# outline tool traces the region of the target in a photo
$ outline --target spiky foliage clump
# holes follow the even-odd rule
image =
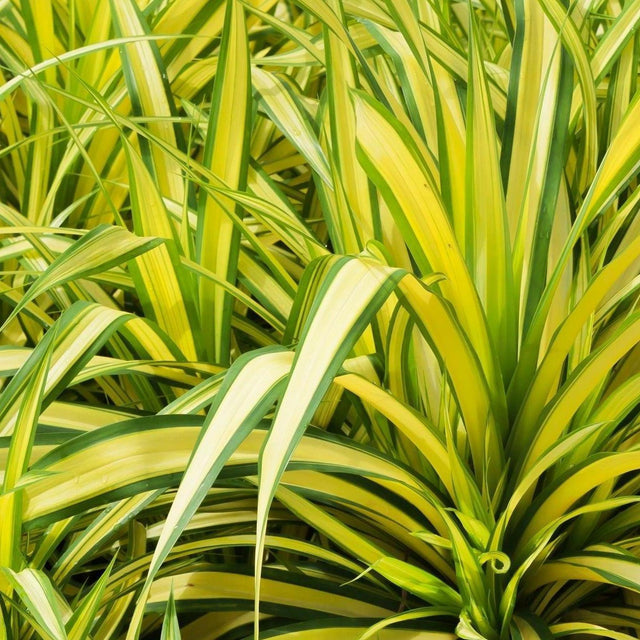
[[[556,0],[434,0],[18,0],[0,3],[0,262],[0,378],[0,639],[232,638],[434,640],[584,637],[635,638],[640,631],[640,456],[637,410],[640,398],[639,227],[640,103],[637,97],[639,1],[564,4]]]

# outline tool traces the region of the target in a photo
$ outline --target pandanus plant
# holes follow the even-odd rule
[[[637,94],[639,1],[481,0],[13,0],[0,3],[0,262],[0,379],[0,639],[177,639],[385,640],[635,638],[640,631],[640,312],[636,310],[640,284],[640,104]]]

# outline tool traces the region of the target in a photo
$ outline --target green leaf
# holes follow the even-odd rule
[[[27,304],[53,287],[59,286],[68,282],[106,271],[131,259],[162,243],[162,239],[157,238],[137,237],[121,227],[100,225],[74,243],[51,263],[43,274],[38,277],[2,325],[0,330],[4,329],[9,323]]]

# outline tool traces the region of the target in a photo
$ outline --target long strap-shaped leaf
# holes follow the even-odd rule
[[[260,105],[291,143],[303,156],[322,181],[332,188],[333,184],[330,174],[328,163],[313,128],[309,117],[299,99],[291,87],[276,75],[255,67],[251,71],[253,87],[261,100]]]
[[[336,378],[336,384],[353,393],[370,406],[374,408],[397,425],[398,429],[421,451],[429,465],[431,465],[449,493],[453,495],[451,476],[451,470],[446,449],[435,428],[389,393],[383,389],[362,377],[354,374],[346,374]]]
[[[46,209],[42,206],[51,172],[52,148],[51,139],[47,134],[54,126],[54,110],[47,100],[42,98],[45,93],[39,81],[29,83],[29,93],[33,96],[40,94],[39,99],[33,101],[29,119],[29,130],[35,134],[32,148],[27,156],[28,162],[25,172],[26,176],[22,196],[22,207],[28,218],[38,224],[47,223],[43,218]],[[55,35],[54,26],[54,13],[52,5],[48,3],[39,8],[36,20],[35,5],[31,0],[22,0],[19,4],[21,17],[29,42],[29,61],[40,62],[46,54],[60,52],[60,46]],[[46,74],[47,81],[55,85],[55,71],[49,70]],[[13,53],[8,54],[13,58]]]
[[[509,393],[516,398],[521,398],[526,390],[537,363],[541,338],[549,309],[563,273],[571,256],[572,250],[590,223],[603,212],[616,196],[619,191],[631,178],[640,166],[640,95],[636,95],[614,139],[610,145],[585,198],[553,271],[534,315],[528,332],[522,344],[519,361]]]
[[[67,623],[68,634],[69,640],[84,640],[89,637],[92,629],[96,621],[98,612],[103,604],[102,599],[117,557],[115,554],[112,560],[90,591],[84,597],[70,619]]]
[[[583,464],[575,466],[570,474],[558,481],[552,491],[542,495],[538,503],[534,502],[531,507],[532,516],[519,539],[521,544],[525,543],[541,530],[548,523],[559,517],[573,504],[592,489],[608,480],[622,476],[629,472],[637,472],[640,467],[640,452],[636,451],[629,452],[605,454],[587,459]]]
[[[276,491],[277,499],[295,514],[349,553],[370,565],[372,569],[392,582],[426,600],[449,608],[455,612],[462,605],[459,594],[439,578],[401,560],[388,556],[385,551],[372,542],[365,536],[346,525],[342,521],[287,487],[281,486]]]
[[[504,431],[506,409],[501,389],[487,381],[475,352],[450,307],[442,298],[431,291],[420,281],[414,278],[406,278],[397,286],[401,301],[408,310],[417,326],[432,345],[439,358],[446,366],[468,435],[476,476],[480,478],[487,463],[486,475],[491,487],[495,486],[503,458],[500,433]],[[472,392],[468,383],[473,378]]]
[[[291,375],[281,402],[278,407],[272,428],[260,458],[260,481],[257,522],[256,579],[256,602],[255,623],[257,634],[259,609],[259,584],[262,566],[262,557],[269,509],[280,478],[293,451],[339,368],[365,328],[403,274],[399,271],[377,269],[362,260],[337,259],[328,274],[303,332]]]
[[[417,265],[423,275],[433,272],[442,272],[447,278],[438,284],[444,295],[454,306],[461,323],[477,353],[490,384],[498,393],[502,385],[495,354],[490,345],[486,321],[481,304],[431,175],[406,128],[385,109],[365,94],[353,93],[356,111],[358,157],[387,202]]]
[[[22,395],[16,398],[19,408],[6,462],[2,487],[2,498],[0,502],[0,566],[16,569],[20,569],[20,545],[22,534],[22,517],[23,497],[21,492],[12,492],[19,479],[27,469],[33,448],[50,366],[56,332],[53,328],[40,343],[37,349],[41,359],[34,371]],[[0,592],[8,588],[5,580],[0,579]],[[4,406],[5,413],[15,410],[13,405]],[[6,592],[10,596],[10,590]]]
[[[170,595],[168,600],[162,627],[161,637],[160,640],[180,640],[181,636],[180,631],[180,627],[177,615],[173,591],[171,587]]]
[[[146,492],[149,486],[165,489],[176,484],[176,478],[188,465],[202,428],[203,419],[196,416],[164,415],[121,421],[64,442],[33,463],[31,470],[21,481],[25,496],[24,522],[27,529],[41,528],[91,507],[109,503],[116,497],[132,496],[141,490]],[[365,491],[358,489],[356,484],[327,475],[331,473],[354,474],[370,478],[420,511],[439,532],[446,529],[433,504],[440,504],[437,495],[413,475],[380,455],[354,445],[317,433],[303,437],[292,458],[298,469],[308,469],[288,473],[301,475],[313,485],[322,471],[327,472],[323,483],[332,499],[343,491],[342,500],[348,500],[348,495],[359,492],[361,504],[366,504]],[[226,466],[228,477],[245,477],[248,465],[251,470],[257,469],[259,454],[268,434],[264,429],[253,430],[229,457]],[[423,526],[423,522],[405,518],[400,509],[374,493],[367,492],[372,501],[371,513],[392,511],[406,534]],[[79,542],[81,548],[70,554],[72,558],[88,552],[85,542]],[[99,536],[104,535],[104,522],[95,533]],[[103,463],[98,471],[95,466],[94,460],[99,458]],[[65,554],[64,565],[68,568],[70,559]],[[416,544],[416,539],[411,537],[411,546]],[[418,544],[418,549],[424,550],[424,545]],[[382,503],[389,505],[380,510]]]
[[[528,290],[533,289],[535,303],[539,294],[538,288],[546,282],[546,261],[558,190],[558,184],[564,172],[564,149],[571,98],[572,76],[567,54],[562,51],[560,38],[537,2],[526,2],[519,0],[515,4],[516,23],[509,83],[507,119],[504,130],[501,163],[507,191],[506,202],[512,240],[514,281],[522,303],[520,320],[527,304]],[[536,266],[530,264],[536,259]]]
[[[238,359],[228,372],[211,408],[200,439],[190,461],[169,513],[155,551],[143,589],[127,635],[128,640],[137,637],[142,619],[146,599],[157,571],[186,526],[229,457],[250,431],[260,422],[279,394],[284,378],[288,375],[293,357],[289,351],[280,347],[267,349],[260,354],[253,353]]]
[[[52,328],[34,351],[32,358],[37,361],[37,366],[33,368],[30,379],[22,395],[17,398],[20,403],[8,455],[7,463],[4,469],[3,493],[12,490],[23,473],[26,471],[35,437],[38,421],[42,407],[53,349],[55,345],[56,328]],[[15,405],[10,404],[3,407],[3,415],[15,409]]]
[[[345,239],[352,235],[358,240],[359,246],[355,250],[362,250],[368,241],[380,235],[379,222],[375,219],[376,213],[372,206],[374,201],[370,188],[368,177],[360,165],[354,161],[356,140],[354,108],[350,100],[349,90],[357,87],[357,74],[353,58],[348,48],[335,33],[325,26],[323,30],[326,54],[327,86],[331,141],[331,159],[334,165],[335,188],[344,190],[344,200],[336,192],[336,197]],[[341,0],[329,0],[328,4],[339,17],[344,20]],[[346,252],[354,252],[347,242]],[[346,203],[347,209],[343,210]]]
[[[640,343],[640,313],[636,313],[626,318],[605,342],[591,353],[572,374],[567,381],[548,405],[532,438],[521,471],[526,472],[535,462],[540,455],[552,445],[571,422],[576,412],[588,396],[609,373],[611,369],[619,360]]]
[[[195,359],[196,354],[188,307],[193,307],[191,296],[185,294],[185,273],[180,279],[176,271],[178,267],[177,249],[172,240],[175,234],[156,182],[152,179],[155,169],[147,154],[147,166],[131,142],[122,132],[122,126],[110,104],[99,92],[79,78],[83,86],[120,133],[129,174],[129,190],[135,231],[139,234],[156,236],[168,239],[167,243],[132,263],[132,269],[142,303],[149,315],[155,319],[181,349],[185,357]],[[163,101],[156,88],[151,92],[153,99],[148,96],[137,107],[155,114],[158,109],[166,115],[162,106]],[[158,148],[176,148],[171,142],[170,131],[165,128],[158,132],[149,132],[149,137]],[[129,84],[142,81],[139,74],[129,78]],[[135,15],[127,13],[127,20],[137,21]],[[170,183],[175,177],[175,170],[170,178]],[[181,199],[181,193],[172,196]],[[148,143],[147,136],[140,136]],[[168,153],[174,162],[176,157]],[[162,273],[163,277],[159,278],[157,273]]]
[[[236,189],[244,187],[247,175],[250,126],[250,93],[249,52],[243,7],[238,0],[227,0],[225,23],[212,99],[203,163],[207,167],[229,187]],[[239,235],[233,223],[225,212],[225,208],[235,208],[235,203],[227,198],[212,199],[203,191],[200,202],[197,235],[197,251],[200,265],[233,284],[236,278]],[[230,361],[230,330],[233,301],[228,292],[206,279],[201,279],[199,288],[200,312],[206,351],[210,359],[225,365]]]
[[[106,308],[99,305],[78,302],[60,318],[56,338],[55,350],[51,357],[51,364],[44,392],[47,395],[62,387],[74,377],[76,373],[97,351],[112,334],[115,330],[130,318],[129,314],[113,309]],[[10,435],[13,431],[20,404],[20,398],[25,395],[25,390],[30,382],[32,373],[42,365],[41,358],[46,353],[47,341],[43,341],[40,348],[36,348],[29,358],[5,388],[0,396],[0,435]]]
[[[82,531],[56,560],[52,573],[52,579],[57,583],[63,581],[76,567],[80,566],[108,540],[113,536],[113,531],[117,530],[135,517],[137,513],[159,496],[158,490],[139,493],[116,504],[102,511],[89,526]]]
[[[169,117],[173,115],[172,100],[163,73],[162,63],[156,42],[150,38],[123,45],[120,50],[123,63],[122,68],[135,115],[155,116],[147,125],[152,133],[161,139],[175,146],[178,141],[176,127]],[[148,166],[154,173],[161,193],[181,203],[184,198],[184,186],[179,164],[158,147],[144,148],[147,143],[144,139],[139,141],[148,160]],[[119,37],[147,36],[149,29],[141,12],[133,0],[111,0],[112,13]]]
[[[640,593],[640,560],[628,552],[614,549],[601,551],[588,549],[580,553],[567,556],[542,564],[539,569],[528,578],[523,581],[522,593],[528,593],[545,584],[562,580],[582,580],[600,582],[628,589]]]
[[[265,581],[265,602],[283,618],[296,618],[304,616],[352,616],[366,618],[376,618],[389,615],[392,611],[390,599],[367,602],[367,594],[358,587],[346,587],[309,577],[302,584],[280,571],[269,576]],[[253,583],[252,577],[245,573],[222,570],[213,571],[195,571],[159,578],[153,586],[149,602],[152,611],[163,608],[163,604],[168,600],[172,582],[176,593],[183,602],[193,601],[206,609],[224,608],[229,606],[225,601],[245,602],[236,604],[235,612],[246,611],[250,606]]]
[[[67,640],[67,635],[62,618],[62,613],[59,606],[58,598],[52,585],[46,575],[42,572],[31,569],[25,569],[19,572],[15,572],[5,567],[0,567],[0,573],[10,581],[23,602],[27,606],[38,631],[48,640]]]
[[[579,161],[579,174],[576,176],[580,191],[585,189],[594,174],[597,162],[597,142],[596,99],[595,84],[583,42],[571,15],[558,0],[541,0],[540,5],[558,33],[564,45],[570,54],[575,65],[580,84],[582,99],[585,143],[583,156]]]
[[[610,288],[640,256],[640,239],[636,239],[596,275],[577,303],[552,337],[545,357],[538,367],[533,380],[522,381],[522,386],[529,386],[514,425],[512,434],[513,446],[521,451],[530,438],[539,418],[543,411],[547,399],[564,361],[580,331],[591,315],[595,312]],[[515,394],[521,390],[515,387],[509,392]]]
[[[67,282],[102,272],[129,260],[151,249],[161,243],[162,239],[135,236],[122,227],[100,225],[74,243],[51,263],[47,269],[33,284],[0,328],[1,330],[31,301],[51,288]]]
[[[180,348],[187,359],[196,359],[197,353],[193,327],[195,316],[195,293],[191,293],[189,273],[180,265],[174,230],[163,200],[150,172],[137,152],[127,140],[122,138],[129,172],[129,191],[135,232],[141,235],[150,235],[168,239],[163,245],[137,258],[131,265],[131,270],[138,294],[148,317],[155,319]]]
[[[470,43],[467,106],[466,204],[467,212],[466,237],[467,257],[477,290],[484,307],[490,334],[500,359],[503,376],[509,379],[515,365],[517,330],[517,300],[514,294],[511,254],[506,211],[499,162],[499,152],[492,107],[478,43],[478,29],[472,14],[469,31]]]

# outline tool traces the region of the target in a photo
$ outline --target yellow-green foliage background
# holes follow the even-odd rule
[[[640,630],[640,311],[636,311],[640,282],[640,103],[637,96],[639,0],[318,0],[2,0],[0,12],[0,640],[214,639],[385,640],[636,638]]]

